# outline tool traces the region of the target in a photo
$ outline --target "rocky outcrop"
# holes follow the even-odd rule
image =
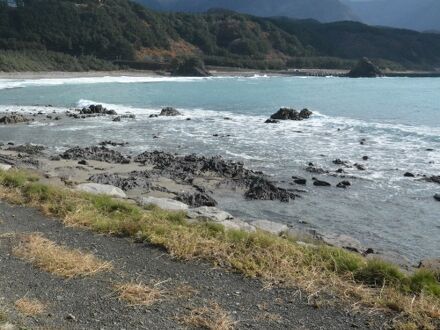
[[[179,111],[174,108],[170,107],[165,107],[167,108],[163,108],[160,113],[159,116],[180,116],[182,115]]]
[[[296,195],[292,193],[285,189],[276,186],[276,185],[264,178],[255,178],[250,184],[249,189],[245,193],[245,198],[252,200],[279,200],[282,202],[288,202],[292,199],[295,199]]]
[[[45,150],[45,147],[42,146],[29,144],[24,144],[26,145],[12,146],[7,149],[8,150],[23,153],[25,153],[31,155],[37,155],[43,153],[41,152]]]
[[[92,160],[105,162],[109,163],[113,163],[126,164],[130,163],[130,159],[119,152],[114,150],[109,149],[103,146],[93,146],[91,147],[82,148],[80,147],[76,147],[69,149],[60,155],[61,158],[69,160]]]
[[[172,211],[183,211],[188,210],[189,206],[179,201],[167,198],[147,197],[141,197],[138,201],[140,205],[145,206],[149,206],[153,205],[159,207],[160,209]]]
[[[0,117],[0,124],[7,125],[13,124],[24,123],[31,121],[31,120],[24,116],[19,114],[9,114],[2,117]]]
[[[117,187],[125,191],[136,189],[141,189],[145,191],[149,191],[151,184],[147,179],[147,175],[143,172],[133,172],[124,176],[116,174],[107,173],[103,173],[92,175],[89,179],[89,181],[96,183],[116,186]]]
[[[89,107],[85,107],[80,110],[79,109],[79,114],[82,115],[117,115],[117,112],[114,110],[110,110],[106,108],[99,104],[97,105],[90,105]]]
[[[428,177],[426,177],[423,179],[427,182],[440,184],[440,176],[432,176]]]
[[[185,192],[177,194],[176,199],[177,200],[182,202],[190,206],[195,208],[203,206],[206,206],[213,207],[217,205],[217,202],[210,196],[204,191],[202,190],[203,191],[191,192]]]
[[[297,110],[290,108],[281,108],[281,109],[271,116],[270,119],[275,120],[289,120],[302,121],[300,120],[308,119],[312,114],[312,112],[307,109],[304,109],[298,112]]]
[[[380,69],[367,58],[363,58],[356,64],[348,74],[347,76],[351,78],[371,78],[383,76],[383,74]]]
[[[121,198],[125,198],[127,197],[125,193],[120,188],[110,185],[106,185],[94,183],[85,183],[78,185],[75,189],[79,191],[81,191],[93,194],[100,194],[107,195],[112,197]]]

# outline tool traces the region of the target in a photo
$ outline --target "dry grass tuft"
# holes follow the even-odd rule
[[[45,312],[46,306],[38,300],[36,299],[29,299],[24,297],[16,301],[15,304],[16,309],[20,311],[23,314],[27,316],[36,316],[41,314]]]
[[[118,294],[120,299],[126,301],[132,306],[149,306],[155,303],[160,300],[163,294],[163,291],[154,286],[150,286],[140,283],[127,283],[116,285],[115,288]]]
[[[189,298],[197,294],[198,294],[198,290],[197,290],[190,285],[188,284],[181,284],[172,290],[169,291],[169,295],[170,295],[176,298],[181,299]]]
[[[102,261],[93,255],[88,253],[84,253],[78,250],[73,250],[59,245],[43,237],[39,234],[31,234],[23,237],[18,247],[14,248],[13,253],[18,257],[29,262],[46,271],[59,276],[67,278],[86,276],[92,276],[100,272],[108,271],[112,269],[112,263]]]
[[[204,329],[213,330],[230,330],[234,328],[235,323],[232,319],[228,312],[223,309],[216,303],[212,303],[208,306],[192,309],[189,314],[178,318],[181,323],[187,326]]]

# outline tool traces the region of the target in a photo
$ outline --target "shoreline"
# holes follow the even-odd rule
[[[54,71],[47,71],[34,72],[30,71],[24,72],[0,72],[0,79],[60,79],[96,77],[118,77],[122,76],[133,77],[175,77],[166,72],[150,70],[116,70],[114,71],[86,71],[76,72]],[[276,70],[261,70],[219,67],[207,67],[212,77],[250,77],[256,75],[279,76],[297,76],[320,77],[325,77],[329,76],[336,77],[344,77],[350,70],[330,69],[298,69]],[[419,78],[440,77],[440,72],[432,71],[397,71],[393,72],[384,72],[384,77],[398,77]]]

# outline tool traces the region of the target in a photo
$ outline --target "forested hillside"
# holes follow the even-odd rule
[[[204,12],[210,9],[216,8],[220,8],[232,10],[239,12],[263,17],[278,16],[283,16],[300,19],[311,18],[324,22],[328,22],[346,20],[354,20],[358,19],[351,9],[339,0],[136,0],[136,1],[154,9],[175,12]]]
[[[315,21],[296,21],[285,18],[260,18],[222,10],[213,11],[203,14],[159,13],[127,0],[22,0],[12,1],[0,0],[0,70],[82,70],[115,68],[114,64],[141,67],[153,63],[170,63],[175,57],[199,57],[208,64],[260,68],[313,67],[339,68],[349,66],[360,57],[367,56],[387,65],[404,65],[408,67],[440,67],[440,35],[369,27],[358,23],[341,23],[321,24]]]

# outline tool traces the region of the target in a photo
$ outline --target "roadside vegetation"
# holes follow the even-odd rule
[[[223,226],[212,223],[188,224],[185,212],[169,212],[154,208],[147,210],[125,201],[115,200],[109,197],[93,195],[46,185],[38,182],[38,177],[22,171],[11,170],[6,172],[0,171],[0,198],[12,203],[34,207],[40,210],[47,215],[59,218],[67,225],[85,227],[100,233],[131,237],[138,241],[144,241],[164,248],[172,255],[183,260],[201,259],[238,272],[250,277],[257,277],[270,283],[301,288],[313,297],[321,293],[341,299],[355,307],[362,306],[396,312],[396,327],[408,329],[436,329],[440,323],[440,275],[428,270],[419,270],[412,274],[405,274],[395,265],[376,259],[368,259],[345,250],[318,244],[298,244],[293,238],[276,236],[260,231],[250,233],[234,230],[226,230]],[[127,287],[129,293],[138,288]],[[31,252],[27,247],[23,256]],[[150,291],[141,289],[148,296]]]

